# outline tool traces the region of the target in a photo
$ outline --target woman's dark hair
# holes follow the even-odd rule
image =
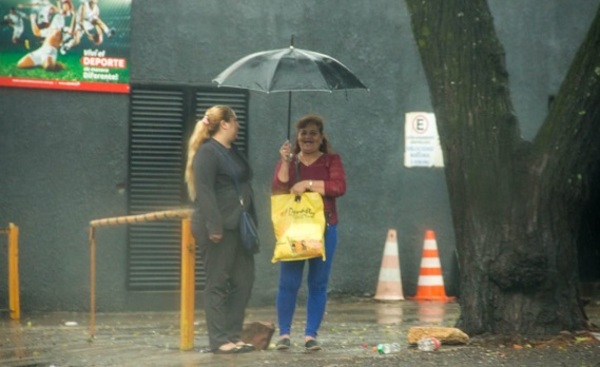
[[[310,114],[304,116],[296,122],[296,138],[300,130],[304,129],[308,126],[312,124],[318,128],[319,132],[323,137],[319,150],[324,153],[333,153],[333,149],[327,138],[324,133],[324,119],[320,116],[316,114]],[[293,149],[294,154],[298,154],[300,152],[300,148],[297,137]]]

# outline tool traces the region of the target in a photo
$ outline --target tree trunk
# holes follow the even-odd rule
[[[587,320],[579,299],[577,260],[577,242],[582,207],[589,194],[590,181],[599,167],[600,106],[600,18],[598,14],[567,75],[544,124],[533,143],[522,140],[511,102],[503,48],[496,35],[490,10],[485,0],[406,0],[411,15],[413,31],[428,82],[445,159],[445,170],[453,217],[461,277],[461,315],[457,326],[472,336],[482,334],[541,336],[554,334],[562,330],[580,330],[587,327]]]

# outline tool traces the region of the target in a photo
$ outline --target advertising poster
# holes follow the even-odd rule
[[[0,0],[0,87],[34,88],[119,93],[129,93],[130,72],[129,68],[130,28],[131,0]]]

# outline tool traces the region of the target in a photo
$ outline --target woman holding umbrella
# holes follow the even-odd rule
[[[324,122],[321,116],[312,114],[302,117],[296,124],[296,141],[293,150],[288,140],[283,144],[279,151],[281,158],[277,165],[272,183],[272,194],[293,193],[299,196],[306,191],[319,192],[323,197],[326,222],[325,243],[326,261],[319,257],[306,260],[280,262],[280,276],[276,304],[280,338],[276,346],[278,350],[290,349],[291,325],[295,309],[298,291],[301,285],[304,266],[308,263],[308,280],[307,317],[304,335],[305,348],[311,352],[322,349],[316,339],[318,330],[324,315],[327,301],[327,287],[337,242],[337,227],[338,219],[336,205],[336,198],[345,194],[346,184],[344,169],[339,155],[333,153],[330,145],[324,134]]]
[[[256,220],[251,183],[252,173],[246,158],[237,152],[232,144],[236,140],[239,128],[235,112],[229,106],[219,106],[210,107],[203,118],[197,122],[189,141],[187,165],[185,175],[190,197],[194,203],[194,212],[192,216],[192,230],[204,267],[206,276],[205,295],[205,310],[210,348],[213,353],[241,353],[253,351],[254,347],[241,341],[240,335],[242,330],[246,307],[248,303],[253,285],[255,268],[253,253],[247,252],[241,243],[238,227],[242,209],[233,176],[237,176],[241,196],[247,209]]]

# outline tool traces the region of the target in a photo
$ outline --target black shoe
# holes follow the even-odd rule
[[[220,349],[218,348],[213,350],[213,353],[216,354],[235,354],[240,353],[239,349],[238,347],[227,350]]]
[[[322,349],[315,339],[311,339],[307,341],[306,340],[305,347],[307,351],[317,351]]]
[[[276,349],[279,350],[286,350],[290,348],[291,344],[290,342],[290,338],[282,338],[277,342],[276,347]]]
[[[255,347],[253,345],[249,344],[244,344],[242,345],[237,347],[238,353],[244,353],[251,352],[255,351]]]
[[[242,346],[235,345],[235,343],[226,343],[215,349],[213,351],[214,354],[229,354],[245,353],[247,352],[255,350],[252,346],[250,351],[246,348],[244,348],[245,346],[246,345]],[[234,345],[234,347],[229,349],[222,349],[222,347],[226,345],[229,344]]]

